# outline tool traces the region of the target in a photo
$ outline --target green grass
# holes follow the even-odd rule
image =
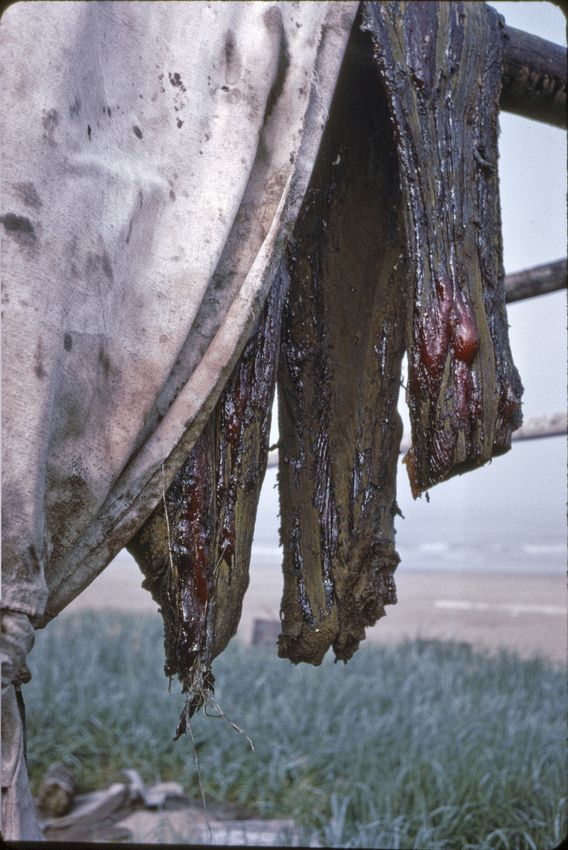
[[[347,666],[324,663],[319,669],[278,660],[275,651],[232,644],[213,666],[217,679],[216,697],[226,714],[252,737],[256,751],[222,719],[196,716],[193,728],[205,791],[210,798],[241,803],[267,817],[293,817],[310,833],[316,830],[324,846],[411,848],[434,850],[544,850],[557,846],[566,831],[565,759],[566,711],[565,672],[538,659],[524,661],[505,653],[491,658],[462,644],[418,641],[391,647],[363,646]],[[106,614],[64,615],[39,634],[30,661],[34,679],[24,690],[27,708],[30,774],[35,788],[49,763],[61,759],[76,766],[81,791],[103,787],[116,779],[120,768],[137,768],[145,781],[178,779],[192,796],[199,798],[198,778],[189,738],[171,741],[182,705],[178,686],[165,680],[160,617]]]

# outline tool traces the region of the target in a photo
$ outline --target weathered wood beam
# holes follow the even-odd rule
[[[506,276],[505,283],[506,301],[509,303],[565,289],[567,285],[567,260],[564,258],[551,263],[541,265]]]
[[[506,43],[502,76],[501,109],[534,120],[563,128],[567,127],[566,95],[567,83],[567,53],[566,48],[520,30],[507,26],[505,30]]]
[[[545,416],[529,418],[523,425],[512,434],[512,441],[518,441],[566,435],[568,432],[568,418],[566,413],[557,413]],[[267,468],[278,467],[278,448],[274,448],[269,452]],[[399,452],[403,454],[407,452],[411,444],[411,439],[410,435],[405,434],[401,441]]]

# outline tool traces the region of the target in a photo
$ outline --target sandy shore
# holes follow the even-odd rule
[[[397,573],[398,605],[387,608],[387,616],[367,632],[367,640],[374,642],[392,643],[410,638],[453,640],[466,642],[475,647],[495,650],[506,648],[524,657],[540,655],[557,662],[567,662],[567,597],[566,580],[562,575],[514,573],[460,572],[444,570],[413,570],[400,567]],[[141,588],[141,574],[131,558],[121,555],[66,610],[70,612],[89,609],[105,610],[156,611],[156,606],[148,593]],[[255,618],[278,621],[282,579],[278,569],[252,566],[250,586],[246,594],[238,637],[250,643]]]

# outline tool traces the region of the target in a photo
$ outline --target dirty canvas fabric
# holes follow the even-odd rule
[[[42,623],[57,614],[107,565],[153,508],[202,429],[261,308],[310,174],[357,3],[115,3],[16,4],[5,13],[1,28],[3,143],[2,159],[3,393],[3,606],[26,612]]]
[[[43,836],[37,823],[24,754],[24,733],[21,714],[21,703],[19,706],[17,691],[12,685],[2,691],[1,709],[2,713],[2,759],[1,782],[1,810],[0,833],[3,838],[10,839],[40,840]]]
[[[31,616],[36,626],[50,621],[96,577],[151,513],[200,434],[258,318],[309,180],[357,3],[53,2],[12,5],[2,18],[0,32],[3,131],[1,207],[3,455],[2,608]],[[16,755],[8,791],[2,790],[5,838],[37,837],[21,749],[21,722],[15,712],[4,730],[5,751]]]
[[[31,840],[42,838],[37,824],[24,755],[25,742],[23,714],[24,708],[19,685],[30,680],[30,673],[26,664],[26,657],[34,644],[34,632],[27,616],[21,612],[0,611],[0,659],[2,675],[1,700],[1,729],[2,733],[0,775],[1,797],[0,824],[0,835],[5,838],[25,838]]]

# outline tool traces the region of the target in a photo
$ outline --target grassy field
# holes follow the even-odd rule
[[[232,644],[214,666],[217,679],[216,697],[226,714],[253,738],[255,751],[225,721],[200,715],[192,723],[205,791],[208,798],[241,803],[264,817],[294,817],[310,834],[315,830],[324,846],[410,848],[425,850],[544,850],[557,846],[566,831],[565,757],[566,715],[565,671],[538,660],[523,661],[506,654],[490,657],[459,644],[419,641],[386,648],[365,645],[347,666],[325,663],[318,669],[277,660],[275,651]],[[88,613],[64,616],[39,634],[30,660],[34,679],[25,689],[31,779],[36,787],[49,763],[59,759],[75,765],[81,790],[104,787],[116,779],[119,769],[136,767],[147,782],[176,779],[197,799],[200,793],[189,737],[171,741],[182,704],[179,688],[164,679],[161,621],[158,616]]]

